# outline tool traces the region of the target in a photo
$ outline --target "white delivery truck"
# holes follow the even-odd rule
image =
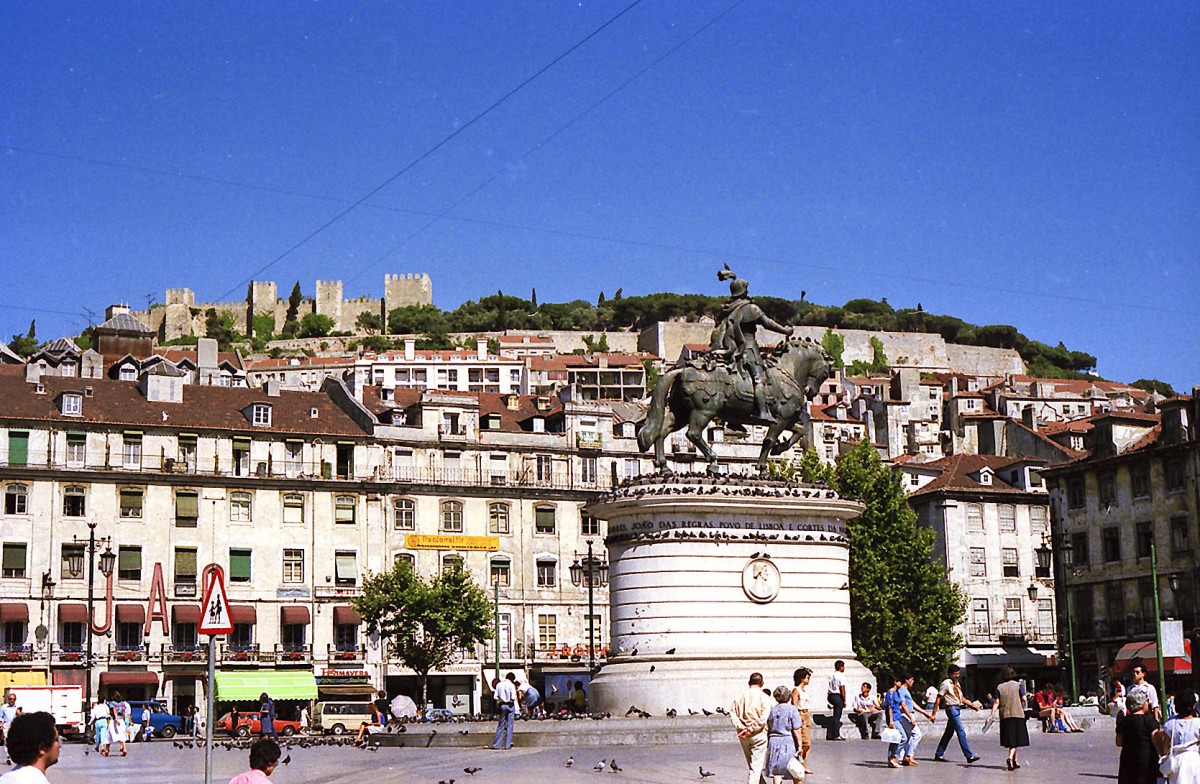
[[[35,686],[31,685],[13,685],[5,688],[5,698],[9,694],[16,694],[16,705],[23,713],[46,712],[54,716],[59,732],[67,737],[86,731],[86,723],[83,710],[83,687],[78,685]]]

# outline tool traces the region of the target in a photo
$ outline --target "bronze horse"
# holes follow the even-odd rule
[[[808,338],[792,337],[773,349],[764,380],[767,394],[767,409],[777,421],[772,424],[755,418],[755,403],[750,381],[727,364],[706,355],[667,372],[655,386],[649,411],[637,434],[639,448],[644,452],[654,445],[654,463],[660,470],[666,466],[664,443],[669,434],[686,427],[686,436],[706,457],[710,474],[717,471],[717,456],[703,438],[703,431],[713,419],[719,418],[729,425],[765,424],[769,426],[757,463],[759,471],[765,471],[769,455],[781,453],[803,439],[803,427],[808,420],[807,404],[831,373],[832,360],[819,344]],[[787,430],[792,434],[785,441],[778,440]]]

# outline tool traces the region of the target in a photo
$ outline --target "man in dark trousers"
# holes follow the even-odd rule
[[[834,665],[835,670],[828,683],[827,701],[832,710],[832,715],[827,726],[827,740],[836,741],[846,740],[839,734],[842,721],[842,714],[846,705],[846,687],[845,664],[843,660],[837,660]]]

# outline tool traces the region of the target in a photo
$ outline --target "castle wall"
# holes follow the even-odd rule
[[[386,323],[386,315],[396,308],[414,305],[425,305],[432,304],[432,284],[429,275],[425,273],[403,273],[401,274],[385,274],[383,306],[382,314]]]

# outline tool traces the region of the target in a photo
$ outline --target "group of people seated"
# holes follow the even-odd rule
[[[1066,698],[1065,690],[1062,685],[1056,682],[1047,682],[1034,694],[1032,708],[1036,715],[1042,722],[1043,731],[1052,733],[1061,732],[1083,732],[1070,713],[1064,709]]]

